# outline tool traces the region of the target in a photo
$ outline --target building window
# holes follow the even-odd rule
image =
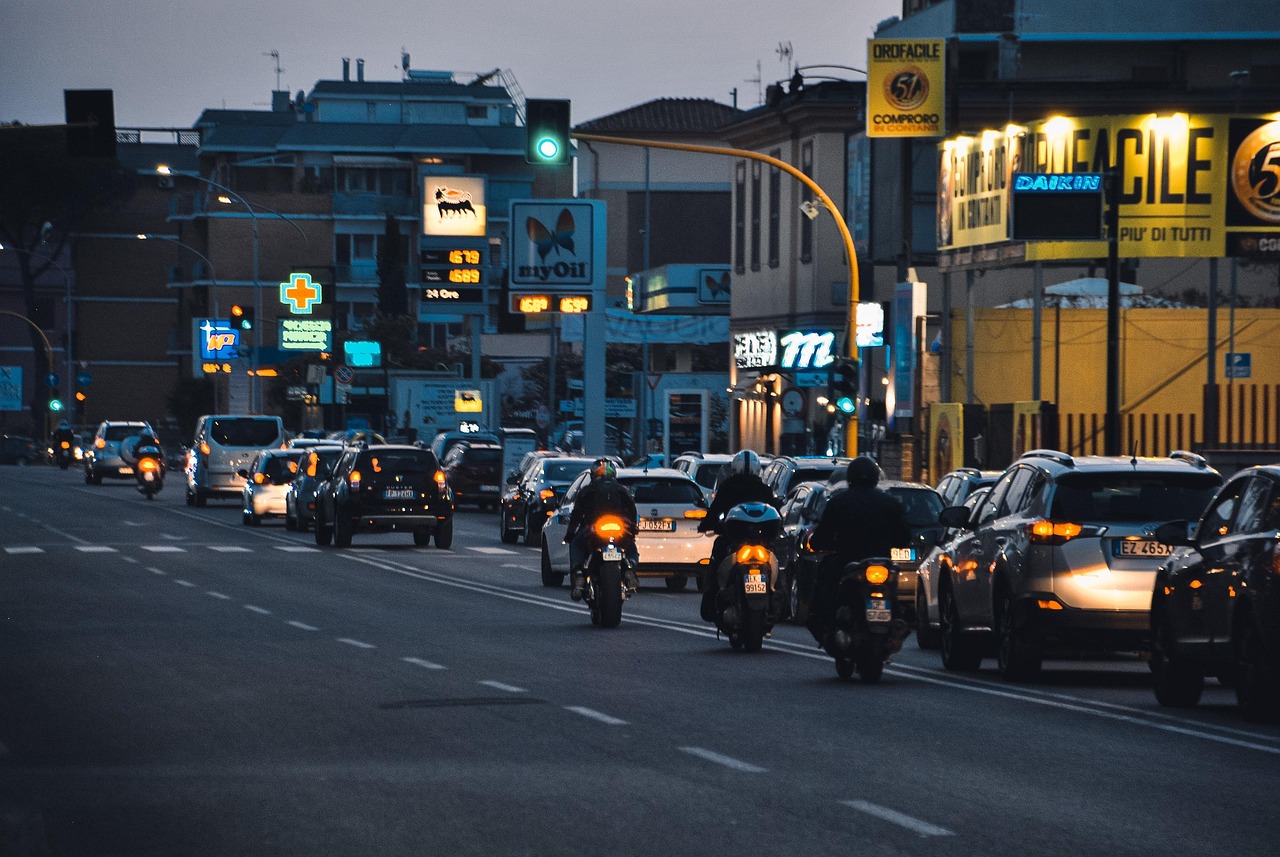
[[[806,264],[812,262],[813,222],[808,216],[800,218],[800,225],[799,258],[800,262]],[[813,178],[813,140],[806,140],[801,147],[801,163],[800,168],[802,173],[809,178]]]
[[[768,248],[768,264],[770,268],[778,268],[780,261],[781,169],[772,166],[769,177]],[[770,156],[781,161],[782,151],[778,149],[770,152]]]
[[[489,109],[487,105],[467,105],[466,110],[467,118],[471,120],[483,120],[488,119]]]
[[[752,271],[759,271],[761,266],[761,234],[761,162],[752,160],[751,169],[751,229],[750,266]]]
[[[746,169],[745,162],[739,162],[735,169],[734,200],[734,271],[740,274],[745,272],[745,222],[746,200]]]

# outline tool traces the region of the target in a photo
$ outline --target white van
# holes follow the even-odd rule
[[[186,500],[188,505],[205,506],[210,496],[240,500],[245,479],[238,471],[248,468],[259,451],[284,447],[287,438],[282,419],[277,415],[204,415],[198,420],[186,472],[187,480]]]

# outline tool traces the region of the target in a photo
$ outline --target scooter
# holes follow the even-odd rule
[[[591,524],[593,538],[592,551],[587,561],[584,574],[583,599],[590,608],[592,623],[605,628],[616,628],[621,622],[623,601],[629,597],[624,572],[628,559],[626,547],[630,534],[627,522],[620,516],[608,514],[601,516]]]
[[[778,563],[772,547],[782,528],[781,518],[773,507],[764,503],[753,502],[736,505],[728,511],[718,528],[722,538],[727,539],[730,549],[715,571],[718,585],[714,623],[718,631],[726,635],[733,650],[760,652],[765,636],[771,631],[778,614],[777,585]]]
[[[163,488],[164,470],[164,464],[157,455],[145,454],[138,458],[135,468],[135,474],[137,489],[149,500],[153,500],[155,495]]]
[[[891,558],[869,558],[846,565],[838,585],[834,628],[828,632],[822,642],[823,649],[835,659],[837,674],[847,681],[856,672],[864,683],[880,682],[885,666],[910,634],[911,628],[903,617],[897,598],[899,572]]]
[[[54,449],[54,458],[59,467],[64,470],[68,469],[74,458],[75,452],[70,441],[63,440],[58,442]]]

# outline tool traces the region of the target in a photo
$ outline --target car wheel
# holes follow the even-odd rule
[[[806,605],[801,603],[799,581],[793,573],[788,575],[787,585],[788,617],[791,624],[801,625],[807,617]]]
[[[242,524],[245,526],[249,526],[251,522],[252,517],[251,512],[246,509],[242,509]]]
[[[918,647],[922,650],[935,650],[939,648],[941,635],[939,629],[932,627],[929,622],[927,607],[927,597],[923,590],[923,581],[918,580],[915,605],[916,621],[916,633]]]
[[[187,506],[194,506],[194,497],[191,488],[188,486],[185,493],[185,502]]]
[[[533,517],[531,513],[526,513],[524,521],[523,538],[524,545],[533,545],[538,542],[541,534],[541,528],[535,525],[533,521]]]
[[[521,538],[519,533],[508,528],[507,519],[507,513],[504,507],[499,507],[499,519],[500,539],[503,544],[514,544]]]
[[[1160,705],[1170,707],[1189,708],[1197,706],[1203,691],[1204,677],[1174,653],[1171,630],[1164,620],[1158,619],[1154,613],[1164,608],[1153,607],[1153,617],[1156,625],[1153,635],[1154,643],[1150,662],[1155,696]]]
[[[674,575],[665,579],[666,588],[671,591],[680,591],[686,589],[688,582],[688,577],[685,575]]]
[[[441,550],[447,550],[451,548],[453,540],[453,519],[451,517],[441,523],[438,523],[434,531],[434,539],[435,547]]]
[[[1026,630],[1018,626],[1014,600],[1008,588],[1001,590],[996,608],[997,640],[997,663],[1002,677],[1011,681],[1025,681],[1033,679],[1041,670],[1043,653],[1038,641],[1031,638]]]
[[[205,492],[198,488],[195,489],[194,504],[197,507],[206,507],[208,499],[206,492]]]
[[[1241,624],[1237,658],[1236,689],[1237,701],[1243,715],[1252,722],[1275,722],[1280,719],[1280,675],[1276,664],[1270,659],[1254,622],[1250,617],[1241,615],[1238,620]]]
[[[321,515],[317,513],[315,524],[315,543],[319,546],[328,546],[333,538],[333,529],[325,524]]]
[[[982,656],[977,639],[961,630],[957,605],[949,587],[942,587],[940,591],[941,623],[940,648],[942,663],[947,670],[969,672],[977,671],[981,664]]]
[[[427,527],[418,527],[413,530],[413,537],[415,546],[430,546],[432,534],[431,528]]]
[[[285,520],[285,527],[287,531],[298,531],[298,522],[296,516],[291,516],[286,513]]]
[[[556,588],[562,586],[565,574],[555,572],[552,567],[549,553],[549,549],[544,539],[541,548],[541,578],[543,587]]]
[[[852,659],[846,658],[836,658],[835,663],[838,676],[843,680],[851,680],[855,670],[855,663]]]

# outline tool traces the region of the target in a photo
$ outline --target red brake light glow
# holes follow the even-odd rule
[[[625,529],[623,519],[615,515],[604,515],[599,518],[592,527],[599,538],[605,539],[622,537]]]
[[[888,568],[882,565],[869,565],[865,571],[866,580],[871,584],[878,585],[887,581],[889,574]]]
[[[1081,534],[1082,528],[1080,524],[1065,522],[1054,522],[1042,519],[1036,521],[1029,525],[1032,542],[1046,544],[1061,544]]]

